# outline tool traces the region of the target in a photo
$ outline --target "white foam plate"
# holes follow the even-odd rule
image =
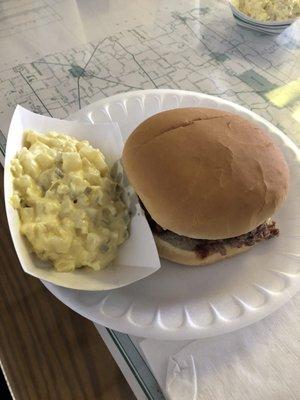
[[[46,287],[58,298],[72,309],[95,322],[120,331],[139,336],[160,339],[191,339],[212,336],[232,331],[260,320],[273,312],[290,299],[299,290],[300,282],[300,151],[294,143],[278,129],[261,117],[243,107],[216,97],[194,92],[163,89],[124,93],[101,100],[83,109],[73,117],[83,121],[98,122],[115,121],[119,123],[124,140],[138,124],[151,115],[163,110],[179,107],[196,106],[217,108],[233,112],[257,123],[270,135],[283,151],[290,168],[290,189],[287,201],[276,216],[281,232],[280,237],[261,244],[246,253],[213,265],[204,267],[187,267],[164,261],[160,270],[149,277],[123,288],[102,292],[89,292],[72,290],[45,283]]]

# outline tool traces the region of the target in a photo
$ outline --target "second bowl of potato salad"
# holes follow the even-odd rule
[[[300,0],[229,0],[232,12],[237,24],[248,29],[256,30],[263,33],[276,34],[280,33],[296,20],[300,15]]]

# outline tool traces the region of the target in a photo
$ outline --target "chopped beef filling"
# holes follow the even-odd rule
[[[227,252],[226,247],[235,248],[240,248],[243,246],[252,246],[257,243],[262,241],[271,239],[279,235],[279,230],[276,226],[275,222],[270,220],[260,225],[255,229],[245,234],[235,237],[217,240],[194,239],[178,235],[169,230],[165,230],[153,220],[147,210],[143,207],[147,219],[152,231],[162,239],[178,247],[186,250],[195,251],[200,258],[203,259],[214,253],[219,253],[225,256]]]

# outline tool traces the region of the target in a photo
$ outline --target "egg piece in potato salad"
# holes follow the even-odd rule
[[[92,147],[88,141],[79,141],[72,137],[54,132],[43,135],[29,129],[25,133],[25,145],[11,162],[11,170],[14,190],[11,200],[12,206],[19,211],[20,223],[20,231],[28,239],[31,249],[43,260],[50,261],[57,271],[70,271],[85,266],[98,270],[104,268],[116,257],[118,248],[128,237],[129,214],[126,206],[120,197],[120,191],[117,184],[112,178],[104,157],[100,150]]]

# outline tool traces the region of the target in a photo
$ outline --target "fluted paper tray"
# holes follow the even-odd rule
[[[50,131],[55,131],[72,136],[80,140],[88,140],[93,147],[98,148],[103,152],[109,167],[120,168],[120,161],[123,145],[123,141],[117,123],[105,123],[94,125],[70,121],[61,120],[43,116],[33,113],[17,105],[10,125],[7,142],[5,165],[5,200],[7,216],[10,230],[14,245],[22,267],[25,272],[40,279],[65,287],[84,290],[107,290],[124,286],[146,277],[160,268],[160,263],[153,236],[135,195],[130,187],[126,185],[126,192],[130,194],[130,206],[133,213],[130,230],[130,237],[119,249],[118,256],[106,269],[97,271],[87,268],[76,269],[72,272],[58,272],[49,264],[39,259],[33,254],[29,252],[25,238],[20,234],[18,213],[10,204],[9,200],[13,192],[12,177],[10,170],[10,162],[23,145],[23,134],[25,129],[32,129],[44,134]],[[119,179],[122,179],[121,184],[125,182],[124,175],[118,173]]]

